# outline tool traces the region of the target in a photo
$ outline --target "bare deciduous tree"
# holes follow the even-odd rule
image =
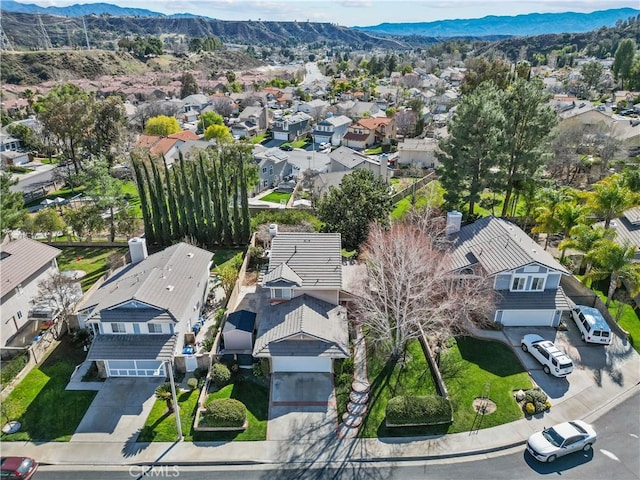
[[[372,225],[364,250],[368,273],[368,284],[354,302],[353,318],[361,322],[372,344],[382,346],[395,358],[401,356],[408,341],[424,333],[439,343],[451,335],[465,332],[473,324],[486,320],[488,314],[494,307],[493,289],[481,272],[457,272],[452,270],[442,219],[426,214],[403,223],[396,223],[387,229],[377,224]]]
[[[79,301],[82,296],[82,291],[79,284],[75,279],[65,275],[61,272],[57,272],[42,280],[38,284],[38,295],[35,303],[45,304],[51,307],[57,316],[56,322],[52,328],[55,338],[58,338],[68,326],[69,319],[73,311],[75,304]]]

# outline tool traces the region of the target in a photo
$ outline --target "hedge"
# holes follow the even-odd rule
[[[206,406],[206,411],[201,418],[200,425],[204,426],[219,427],[242,427],[246,420],[246,408],[244,404],[236,399],[228,398],[212,399]]]
[[[392,398],[388,403],[386,409],[386,423],[389,425],[429,425],[446,423],[451,422],[452,416],[452,408],[449,400],[445,398],[435,395],[429,396],[400,396]]]
[[[11,360],[2,362],[2,365],[0,369],[1,374],[0,383],[3,387],[12,381],[22,370],[28,362],[29,357],[27,353],[21,352],[13,358]]]

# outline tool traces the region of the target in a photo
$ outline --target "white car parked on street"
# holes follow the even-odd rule
[[[521,347],[523,351],[528,352],[543,365],[543,369],[545,373],[553,375],[557,377],[564,377],[571,373],[573,369],[573,364],[570,358],[563,352],[558,349],[552,342],[547,340],[536,334],[526,334],[521,341]]]
[[[535,433],[529,437],[526,448],[533,457],[540,461],[547,462],[552,462],[557,458],[578,451],[590,451],[598,436],[592,426],[581,420],[575,420],[562,423]]]

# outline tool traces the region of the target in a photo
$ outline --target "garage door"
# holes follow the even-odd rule
[[[508,311],[502,311],[501,321],[500,318],[500,312],[497,312],[496,319],[505,326],[552,326],[555,312],[555,310],[506,310]]]
[[[272,372],[332,372],[332,359],[324,357],[272,357]]]
[[[108,376],[113,377],[164,377],[166,376],[163,362],[159,361],[143,360],[114,360],[105,362]]]

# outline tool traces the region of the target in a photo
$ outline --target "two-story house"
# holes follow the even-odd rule
[[[313,140],[315,144],[329,143],[334,146],[340,145],[350,126],[352,121],[349,117],[342,115],[336,115],[330,114],[323,120],[315,124],[312,134]]]
[[[272,116],[270,109],[260,106],[248,106],[240,113],[236,123],[231,125],[231,132],[234,137],[243,138],[250,138],[263,133],[271,126]]]
[[[300,138],[310,132],[312,117],[304,112],[296,112],[296,113],[283,116],[274,120],[272,128],[273,135],[273,139],[287,142],[294,141]]]
[[[388,144],[392,138],[396,138],[396,124],[395,119],[384,117],[376,117],[374,118],[363,118],[349,126],[347,134],[343,138],[343,144],[350,148],[362,150],[379,143]]]
[[[259,179],[258,192],[270,188],[275,188],[278,184],[286,179],[293,174],[293,165],[289,163],[289,157],[287,153],[277,148],[273,148],[263,151],[255,149],[254,153],[254,157],[258,163],[258,171]]]
[[[197,358],[185,349],[192,339],[192,328],[199,319],[207,295],[212,253],[186,243],[178,243],[159,252],[148,256],[144,239],[134,238],[129,241],[132,263],[120,268],[77,308],[79,327],[90,327],[95,335],[86,360],[95,362],[101,375],[105,377],[165,377],[168,373],[166,369],[167,363],[174,361],[179,370],[193,371],[197,366]]]
[[[30,343],[39,328],[39,322],[34,322],[29,319],[30,312],[38,302],[39,292],[39,283],[58,273],[58,268],[56,259],[62,252],[58,249],[37,241],[26,238],[5,243],[0,246],[0,276],[3,280],[0,284],[0,300],[2,324],[0,328],[0,346],[15,345],[22,346],[23,339]]]
[[[253,351],[255,357],[270,359],[271,372],[333,372],[333,359],[349,357],[349,340],[346,308],[341,305],[342,273],[341,240],[340,234],[286,232],[276,234],[271,243],[268,271],[263,280],[263,288],[270,290],[270,303],[257,313],[257,335]]]
[[[561,276],[570,274],[563,266],[516,225],[506,220],[490,216],[460,228],[461,215],[457,212],[449,212],[447,222],[447,230],[452,240],[452,269],[463,273],[482,272],[490,278],[497,293],[497,303],[493,318],[496,323],[505,326],[558,326],[563,312],[571,308],[560,284]]]

